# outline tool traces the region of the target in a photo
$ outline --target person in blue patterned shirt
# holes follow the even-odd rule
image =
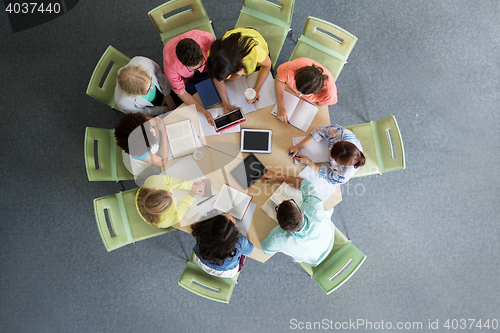
[[[323,178],[331,184],[344,184],[357,172],[358,168],[365,164],[365,157],[360,143],[353,132],[339,125],[334,124],[327,126],[319,127],[315,129],[298,144],[289,148],[290,157],[297,159],[301,163],[309,165],[318,172],[320,178]],[[297,155],[300,148],[315,141],[320,141],[324,139],[328,140],[328,148],[330,152],[329,167],[316,164],[309,157],[302,155]]]

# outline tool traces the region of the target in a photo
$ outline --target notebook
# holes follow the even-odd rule
[[[248,88],[254,88],[259,72],[255,72],[249,75],[245,75],[234,81],[226,81],[226,89],[229,101],[233,105],[241,108],[244,114],[272,105],[276,103],[276,96],[273,77],[271,73],[269,73],[259,93],[260,97],[259,101],[254,104],[248,104],[243,92]]]
[[[245,214],[252,199],[252,196],[242,192],[224,183],[212,207],[223,212],[229,212],[233,217],[237,219],[242,220]]]
[[[318,111],[317,107],[307,102],[302,100],[294,95],[284,90],[284,94],[283,98],[284,102],[284,106],[288,116],[289,123],[294,126],[305,132],[307,131]],[[277,106],[276,104],[271,113],[276,116],[277,110]]]
[[[169,140],[170,151],[174,159],[182,156],[187,155],[192,153],[198,149],[194,134],[192,125],[190,119],[185,119],[180,121],[169,124],[166,125],[167,134],[168,142]]]
[[[221,101],[214,85],[213,84],[211,79],[207,79],[200,82],[195,85],[200,98],[205,109],[207,109],[215,105],[220,103]]]

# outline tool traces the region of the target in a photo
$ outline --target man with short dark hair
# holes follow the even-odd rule
[[[273,229],[261,245],[264,254],[271,255],[277,252],[282,252],[292,257],[295,262],[303,262],[311,266],[316,266],[324,260],[333,248],[335,229],[330,217],[324,209],[322,200],[319,197],[316,189],[310,181],[299,177],[287,176],[268,171],[261,179],[265,182],[271,182],[276,180],[285,181],[301,191],[303,201],[300,207],[292,200],[285,200],[277,206],[277,217],[279,225]]]
[[[163,69],[165,74],[172,86],[172,89],[183,102],[189,105],[195,105],[198,111],[204,114],[210,124],[213,125],[213,119],[210,113],[199,103],[192,96],[196,91],[194,85],[197,81],[201,81],[204,77],[208,78],[207,74],[199,74],[207,71],[206,66],[207,53],[215,38],[211,33],[199,30],[191,30],[173,38],[166,43],[163,50]]]

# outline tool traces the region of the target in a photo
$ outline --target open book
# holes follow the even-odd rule
[[[223,212],[230,212],[233,217],[241,221],[253,197],[231,187],[224,183],[214,203],[213,208]]]
[[[167,137],[169,141],[170,151],[174,159],[175,158],[190,154],[198,149],[193,131],[193,128],[189,119],[184,120],[180,121],[166,125]]]
[[[315,163],[324,163],[329,162],[330,155],[328,145],[328,140],[324,139],[320,141],[315,141],[308,144],[299,149],[298,155],[303,155],[308,157]],[[292,140],[294,146],[303,140],[305,136],[301,137],[294,137]],[[295,165],[305,165],[299,162],[295,158]]]
[[[276,208],[282,201],[292,199],[299,205],[302,201],[302,196],[300,192],[296,189],[285,182],[283,182],[278,188],[260,208],[273,220],[278,223],[276,212]]]
[[[249,75],[244,75],[235,81],[226,81],[226,90],[230,103],[235,106],[241,107],[244,114],[272,105],[276,103],[276,96],[273,77],[270,71],[259,93],[260,99],[254,104],[248,104],[243,92],[248,88],[254,88],[259,72],[255,72]]]
[[[223,130],[218,133],[216,132],[214,126],[210,125],[206,119],[205,115],[199,115],[198,117],[200,128],[200,137],[204,137],[222,134],[240,132],[241,129],[239,124],[230,128]],[[220,116],[224,115],[223,108],[213,108],[206,111],[211,113],[213,120]]]
[[[296,96],[284,90],[284,95],[283,97],[285,110],[286,110],[290,124],[296,127],[305,132],[307,131],[318,111],[317,107],[307,102],[302,100]],[[277,110],[277,106],[276,104],[271,113],[276,116]]]

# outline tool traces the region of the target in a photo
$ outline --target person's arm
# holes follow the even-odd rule
[[[300,189],[300,185],[304,179],[299,177],[290,176],[284,175],[280,173],[276,173],[270,170],[269,170],[262,176],[261,180],[265,182],[282,181],[287,183],[291,185],[297,189]]]
[[[280,250],[279,246],[277,243],[275,234],[278,229],[279,231],[280,227],[278,226],[276,227],[275,227],[261,244],[261,248],[264,254],[269,256],[275,254],[273,253],[280,252]]]
[[[193,182],[180,179],[170,176],[166,175],[162,176],[164,177],[165,185],[174,189],[178,189],[191,190],[192,186],[193,186]]]
[[[254,99],[253,103],[255,103],[259,100],[260,96],[259,92],[269,73],[270,72],[272,63],[270,58],[268,54],[264,61],[260,63],[261,68],[260,68],[255,86],[254,85],[254,89],[256,92],[256,96]]]
[[[159,144],[159,149],[157,155],[162,158],[166,161],[168,158],[168,147],[167,134],[165,125],[163,121],[160,117],[155,117],[156,123],[154,126],[156,132],[158,136]]]
[[[297,154],[300,149],[301,148],[306,145],[315,141],[311,135],[307,135],[304,139],[300,141],[297,145],[289,147],[289,153],[291,153],[290,157],[292,158],[296,157]]]
[[[253,244],[244,236],[240,233],[239,238],[241,245],[242,250],[242,254],[246,255],[250,255],[252,252],[254,248]]]
[[[224,81],[219,81],[215,79],[211,79],[219,95],[223,108],[224,113],[226,113],[232,111],[236,109],[242,109],[231,104],[227,94],[226,85]]]
[[[284,106],[284,92],[286,83],[281,81],[280,80],[278,76],[275,80],[275,88],[277,104],[277,113],[276,115],[278,119],[284,122],[288,122],[288,116],[286,110]]]
[[[178,96],[185,104],[190,105],[195,105],[196,109],[206,117],[209,124],[213,126],[214,124],[213,118],[211,114],[199,103],[197,101],[192,95],[185,90],[184,90],[178,94]]]

